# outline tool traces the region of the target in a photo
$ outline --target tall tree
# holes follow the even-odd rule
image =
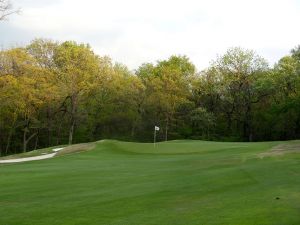
[[[98,62],[98,58],[93,52],[89,46],[84,44],[77,44],[77,43],[68,41],[63,43],[57,47],[54,56],[54,60],[56,64],[57,68],[57,84],[61,93],[61,96],[64,96],[61,107],[68,113],[70,118],[69,139],[69,144],[72,144],[75,127],[79,120],[80,112],[80,105],[84,99],[90,91],[90,87],[93,86],[94,81],[97,80],[97,76],[99,71]]]
[[[175,117],[176,110],[180,104],[182,104],[188,101],[188,97],[190,93],[190,86],[189,88],[190,78],[195,74],[195,67],[189,60],[186,56],[172,56],[167,60],[159,61],[156,66],[149,64],[145,64],[137,70],[137,75],[142,79],[146,87],[146,92],[148,92],[147,101],[153,107],[156,112],[154,116],[163,118],[164,129],[165,135],[165,140],[168,140],[168,132],[174,121]],[[153,120],[158,122],[158,119]]]
[[[58,133],[59,129],[54,123],[58,116],[60,117],[58,106],[61,96],[56,82],[57,71],[58,71],[54,61],[54,55],[57,48],[59,44],[50,40],[44,39],[35,39],[28,45],[26,49],[28,53],[35,59],[36,65],[39,71],[39,76],[36,78],[39,79],[39,83],[43,84],[43,89],[47,94],[43,96],[43,100],[45,103],[45,107],[41,111],[43,119],[44,126],[47,131],[48,140],[47,141],[48,145],[51,145],[53,141],[52,138],[54,132]],[[56,134],[57,138],[60,138],[58,134]]]
[[[10,131],[10,135],[16,127],[16,119],[18,118],[22,121],[23,133],[23,152],[27,151],[27,146],[30,140],[36,136],[39,123],[37,116],[38,112],[43,104],[43,96],[45,93],[43,87],[43,82],[40,78],[41,71],[35,66],[36,62],[23,48],[17,48],[3,52],[2,63],[3,68],[1,77],[2,79],[2,83],[6,83],[3,88],[4,99],[10,99],[13,106],[13,120]],[[9,137],[7,147],[9,144],[10,139]],[[4,104],[8,101],[3,101]]]
[[[231,130],[232,120],[236,120],[237,128],[242,130],[243,136],[246,139],[250,141],[253,139],[252,118],[253,105],[259,101],[269,93],[262,89],[261,89],[259,84],[262,80],[268,71],[268,66],[267,62],[253,51],[240,48],[231,48],[222,56],[212,63],[210,71],[218,74],[217,76],[222,84],[222,93],[220,97],[224,103],[224,111],[227,116],[228,129]]]

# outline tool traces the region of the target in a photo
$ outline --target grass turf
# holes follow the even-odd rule
[[[154,148],[152,144],[147,144],[112,141],[107,140],[102,142],[98,142],[94,150],[75,154],[65,155],[46,160],[6,165],[0,165],[0,225],[97,225],[101,224],[110,225],[198,225],[205,224],[212,225],[255,225],[296,225],[300,223],[300,154],[294,152],[278,156],[259,158],[258,154],[268,151],[274,146],[284,143],[300,143],[294,142],[232,143],[193,141],[175,141],[160,143]]]

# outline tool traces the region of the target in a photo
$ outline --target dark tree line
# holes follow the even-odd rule
[[[209,140],[250,141],[300,139],[300,47],[294,48],[289,55],[283,57],[272,67],[262,58],[252,51],[239,48],[232,48],[212,62],[208,68],[198,73],[195,67],[186,56],[173,56],[156,64],[148,63],[143,64],[133,73],[124,65],[112,63],[110,58],[96,55],[89,45],[76,43],[71,41],[60,43],[42,39],[37,39],[24,48],[13,48],[0,51],[0,155],[29,151],[33,149],[62,144],[94,141],[105,138],[141,141],[151,141],[154,125],[160,126],[159,140],[180,139],[184,138]]]

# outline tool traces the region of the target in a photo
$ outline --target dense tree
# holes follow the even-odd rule
[[[11,136],[14,131],[18,117],[21,121],[23,132],[23,151],[26,151],[28,142],[38,134],[39,121],[37,117],[40,108],[43,104],[43,96],[45,95],[44,91],[43,82],[40,78],[41,71],[35,67],[35,60],[23,49],[18,48],[3,52],[3,61],[2,66],[7,69],[2,70],[1,80],[3,85],[2,94],[3,101],[0,102],[5,105],[1,106],[7,109],[11,108],[12,116],[10,129],[8,137],[7,146],[10,145]]]
[[[237,132],[241,131],[243,137],[251,141],[253,138],[252,121],[253,123],[253,105],[257,103],[269,93],[268,90],[260,88],[264,81],[264,79],[267,75],[269,69],[265,60],[258,56],[253,51],[245,50],[238,48],[232,48],[227,51],[226,54],[220,57],[215,61],[212,64],[208,71],[206,77],[210,80],[206,81],[208,90],[210,104],[214,104],[216,98],[220,98],[218,105],[222,107],[222,111],[224,112],[227,123],[227,130],[229,133],[233,130]],[[216,83],[218,87],[218,91],[213,87]]]
[[[195,74],[195,67],[189,60],[186,56],[173,56],[168,59],[169,60],[159,61],[156,66],[149,64],[145,64],[137,70],[137,75],[142,79],[146,87],[147,97],[146,101],[153,107],[155,107],[155,123],[162,122],[164,125],[165,136],[165,140],[168,140],[168,132],[170,128],[174,124],[176,110],[180,105],[185,103],[188,99],[190,92],[189,88],[190,78]]]
[[[151,141],[154,125],[160,126],[161,130],[158,134],[158,140],[162,140],[186,138],[216,140],[246,141],[300,139],[300,66],[299,47],[294,48],[289,55],[282,57],[271,69],[265,60],[252,51],[239,48],[232,48],[212,62],[208,68],[198,73],[195,67],[186,56],[175,56],[153,63],[142,64],[135,72],[130,71],[125,65],[114,63],[109,57],[96,55],[89,45],[69,41],[61,43],[43,39],[36,39],[24,48],[14,48],[0,51],[0,154],[4,155],[61,144],[92,141],[107,138],[114,138],[128,140]]]
[[[68,114],[70,118],[69,140],[69,144],[72,144],[73,140],[73,136],[75,127],[79,119],[80,111],[80,103],[85,100],[89,93],[91,87],[96,80],[98,75],[98,66],[97,68],[98,58],[92,51],[88,45],[80,44],[73,42],[64,42],[57,48],[53,57],[58,69],[58,74],[56,80],[61,96],[63,96],[63,101],[61,106]]]

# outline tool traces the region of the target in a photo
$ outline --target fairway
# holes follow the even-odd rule
[[[258,143],[191,141],[173,141],[158,143],[155,148],[151,143],[137,143],[106,140],[100,142],[96,142],[92,149],[85,151],[68,152],[49,159],[16,164],[0,165],[0,225],[155,225],[223,225],[295,225],[300,224],[300,158],[299,141],[281,142],[262,142]],[[282,154],[269,154],[272,150],[283,150]]]

